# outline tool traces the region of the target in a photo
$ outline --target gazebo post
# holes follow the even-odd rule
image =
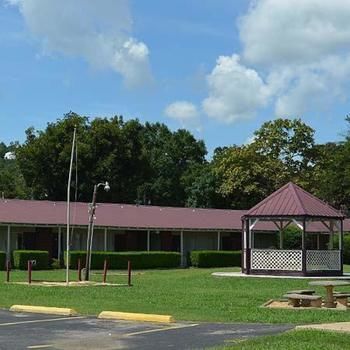
[[[245,226],[245,222],[242,218],[241,221],[241,232],[242,230],[241,239],[241,248],[242,246],[241,252],[242,250],[241,259],[241,269],[244,274],[246,272],[245,265],[246,260],[245,251],[246,248],[245,243],[245,232],[244,228]]]
[[[343,219],[341,219],[340,222],[340,230],[339,243],[340,257],[341,275],[343,275],[343,237],[344,233],[343,226]]]
[[[303,221],[303,225],[302,223],[303,228],[302,237],[302,269],[303,275],[306,275],[307,271],[306,266],[306,219],[304,216]]]
[[[329,242],[329,248],[327,249],[331,250],[333,249],[333,245],[334,229],[334,221],[332,220],[330,220],[330,227]]]
[[[249,274],[250,274],[251,258],[250,239],[250,219],[246,219],[245,221],[246,233],[246,273]]]
[[[280,228],[279,232],[280,238],[280,250],[283,250],[283,222],[284,221],[280,220]]]

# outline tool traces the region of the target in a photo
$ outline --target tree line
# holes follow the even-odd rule
[[[215,149],[212,159],[208,160],[205,142],[196,139],[187,129],[172,131],[163,123],[141,123],[138,119],[125,120],[121,117],[87,119],[89,118],[70,112],[56,121],[48,124],[45,130],[27,129],[24,143],[14,142],[9,145],[0,142],[0,193],[7,198],[65,200],[73,130],[77,128],[78,161],[77,166],[78,180],[75,184],[78,201],[91,201],[93,184],[107,180],[112,185],[109,193],[99,192],[99,201],[137,204],[244,209],[249,208],[289,181],[293,181],[312,193],[338,208],[349,208],[350,201],[350,133],[346,134],[341,142],[316,144],[314,136],[315,131],[300,119],[276,119],[265,123],[255,132],[251,143],[244,145],[231,145]],[[14,152],[16,159],[3,159],[6,152]],[[345,120],[350,124],[350,117]]]

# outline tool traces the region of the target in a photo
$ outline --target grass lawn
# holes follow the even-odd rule
[[[308,280],[286,279],[239,278],[221,278],[210,276],[213,271],[232,271],[235,269],[217,269],[179,269],[167,270],[135,271],[133,278],[133,287],[115,287],[111,286],[89,287],[48,287],[8,284],[0,281],[0,307],[8,307],[14,304],[25,304],[74,308],[80,313],[84,314],[95,315],[103,310],[111,310],[166,314],[170,314],[179,320],[204,321],[239,322],[290,323],[298,324],[340,321],[350,321],[350,312],[328,310],[280,310],[266,309],[259,307],[271,298],[279,298],[288,290],[308,287]],[[65,270],[53,270],[51,271],[33,271],[33,279],[48,280],[65,280]],[[107,281],[113,282],[126,283],[127,276],[121,276],[112,271]],[[26,271],[13,271],[11,277],[13,281],[26,281]],[[319,286],[316,292],[324,296],[325,290]],[[93,274],[93,279],[102,280],[102,274]],[[76,280],[76,273],[72,271],[71,276]],[[0,272],[3,276],[2,281],[5,279],[5,272]],[[341,289],[350,291],[350,286]]]
[[[296,331],[292,331],[281,334],[281,335],[262,337],[252,340],[232,342],[232,344],[218,349],[225,350],[283,350],[317,350],[321,349],[334,350],[339,350],[350,349],[350,334],[331,332],[327,332],[312,330],[300,330]]]

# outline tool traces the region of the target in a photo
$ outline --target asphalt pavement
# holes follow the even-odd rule
[[[143,349],[147,350],[164,349],[204,349],[209,347],[232,344],[248,338],[279,333],[294,328],[290,325],[248,324],[206,323],[180,322],[169,324],[157,324],[153,323],[101,320],[84,316],[70,317],[62,317],[50,315],[15,313],[0,309],[0,349],[9,349],[13,350],[22,349],[65,349],[69,350],[92,349],[104,349],[108,350],[121,349]]]

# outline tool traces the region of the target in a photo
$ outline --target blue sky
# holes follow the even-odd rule
[[[204,139],[210,152],[217,146],[245,143],[264,121],[278,117],[300,117],[315,129],[317,142],[340,140],[347,126],[343,119],[349,112],[350,40],[350,0],[334,0],[330,3],[317,0],[295,0],[292,5],[289,0],[181,0],[173,1],[151,0],[144,1],[136,0],[62,0],[58,1],[36,0],[0,0],[0,142],[24,141],[26,128],[31,126],[41,129],[70,110],[93,117],[121,114],[126,118],[138,118],[142,121],[163,122],[173,129],[188,127],[197,138]]]

